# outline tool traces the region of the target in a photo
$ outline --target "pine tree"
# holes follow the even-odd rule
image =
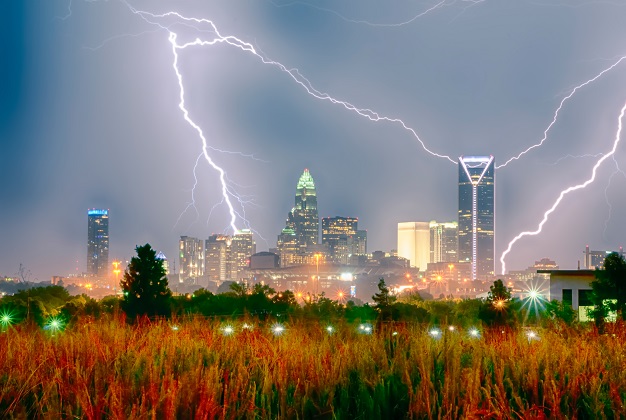
[[[389,289],[385,283],[384,278],[380,278],[378,285],[379,293],[374,294],[372,297],[373,301],[376,303],[376,307],[379,313],[379,318],[384,321],[391,320],[392,316],[392,306],[396,300],[396,297],[392,295]]]
[[[136,246],[137,257],[132,258],[120,283],[124,296],[122,308],[130,320],[142,315],[151,316],[168,316],[170,312],[170,302],[171,294],[162,260],[156,258],[156,251],[152,249],[150,245]]]

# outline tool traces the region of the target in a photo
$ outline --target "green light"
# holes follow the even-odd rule
[[[12,324],[12,318],[9,314],[5,313],[0,316],[0,322],[2,325],[2,326],[6,327]]]
[[[54,332],[58,331],[62,329],[64,325],[61,319],[55,317],[51,317],[44,328],[50,330]]]

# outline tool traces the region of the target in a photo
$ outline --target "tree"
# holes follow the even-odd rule
[[[379,312],[380,319],[384,321],[392,319],[392,304],[396,301],[396,297],[392,295],[389,289],[385,283],[384,278],[380,278],[378,285],[379,292],[372,296],[373,301],[376,303],[376,307]]]
[[[170,302],[171,294],[162,260],[156,257],[156,251],[152,249],[150,245],[136,246],[137,257],[132,258],[120,283],[124,296],[121,307],[131,320],[141,315],[154,316],[167,316],[170,312]]]
[[[487,298],[479,310],[479,318],[488,325],[495,326],[507,326],[514,322],[513,311],[511,307],[512,302],[510,290],[506,287],[504,285],[501,279],[497,279],[490,288]]]
[[[595,272],[596,280],[591,283],[593,294],[593,302],[595,306],[595,310],[596,322],[602,323],[609,311],[615,311],[622,320],[626,320],[626,260],[619,254],[615,252],[610,254],[605,258],[603,270],[598,270]]]

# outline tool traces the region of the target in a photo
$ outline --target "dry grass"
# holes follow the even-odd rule
[[[280,418],[563,418],[626,418],[626,333],[623,328],[601,337],[590,331],[540,332],[541,339],[529,341],[523,332],[472,339],[462,332],[447,332],[440,340],[431,338],[422,326],[397,326],[387,331],[376,330],[373,335],[358,335],[352,325],[336,326],[336,332],[330,336],[321,324],[288,325],[284,335],[275,338],[266,326],[224,337],[219,323],[196,320],[181,322],[178,330],[173,330],[170,322],[131,327],[116,319],[79,324],[55,334],[35,329],[16,328],[0,333],[0,418],[85,418],[89,419]]]

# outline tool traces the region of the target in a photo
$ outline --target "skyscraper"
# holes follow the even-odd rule
[[[454,263],[458,262],[458,226],[457,222],[448,222],[441,223],[434,221],[430,221],[430,263],[449,262]]]
[[[319,219],[317,207],[317,201],[315,185],[314,181],[308,170],[306,168],[300,177],[297,186],[295,200],[295,205],[289,214],[287,220],[287,227],[293,229],[300,245],[305,248],[309,245],[315,245],[319,243]]]
[[[231,267],[235,264],[232,263],[230,248],[231,248],[232,239],[229,235],[213,234],[205,241],[205,274],[213,281],[221,281],[230,280],[232,276],[232,271]]]
[[[234,264],[236,272],[236,277],[232,280],[240,281],[246,279],[246,271],[249,267],[250,256],[256,253],[256,244],[253,239],[253,233],[248,229],[242,229],[233,236],[231,246],[231,258]]]
[[[195,279],[203,275],[204,271],[204,266],[203,245],[201,240],[193,237],[181,236],[179,243],[179,272],[181,281],[190,278]]]
[[[357,244],[358,218],[352,217],[328,217],[322,219],[322,242],[328,249],[331,261],[343,264],[348,264],[350,260],[351,255],[356,253]]]
[[[108,210],[100,209],[90,209],[88,212],[88,238],[87,261],[87,274],[91,276],[107,277],[108,273],[109,241],[109,219]]]
[[[495,162],[493,156],[461,156],[459,160],[459,178],[458,243],[459,262],[472,262],[472,280],[487,276],[493,276],[495,271]]]
[[[296,257],[300,249],[295,231],[289,227],[285,227],[282,231],[277,240],[277,248],[280,259],[280,267],[286,267],[295,265]]]
[[[417,267],[422,271],[426,271],[430,258],[430,226],[429,222],[399,222],[398,227],[397,256],[410,260],[410,266]]]

